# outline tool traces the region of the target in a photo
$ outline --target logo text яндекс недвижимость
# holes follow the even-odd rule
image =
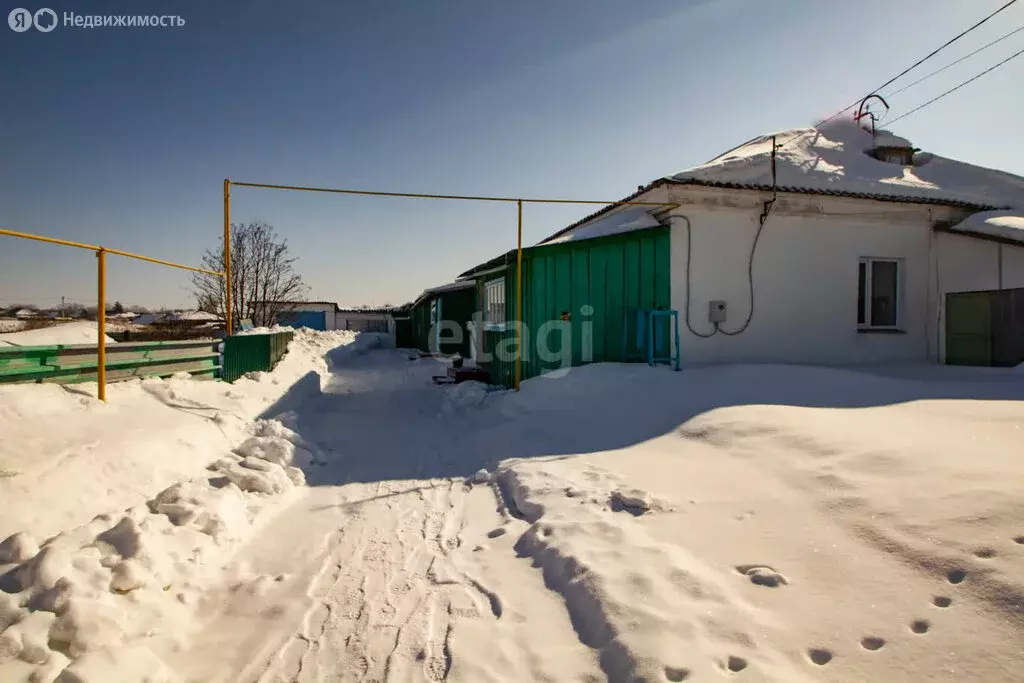
[[[114,27],[137,28],[160,28],[183,27],[186,23],[183,17],[175,15],[83,15],[72,12],[64,12],[62,18],[58,17],[57,12],[49,8],[41,8],[33,12],[23,8],[15,8],[8,14],[8,24],[12,31],[23,33],[34,27],[38,32],[49,33],[60,23],[67,28],[97,28]]]

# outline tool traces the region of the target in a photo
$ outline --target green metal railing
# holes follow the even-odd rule
[[[258,371],[270,371],[284,355],[293,336],[294,332],[281,332],[283,333],[236,336],[228,337],[223,344],[223,364],[221,378],[231,383],[249,372]]]
[[[219,340],[189,340],[185,341],[165,341],[110,345],[106,350],[106,381],[117,381],[145,377],[165,377],[180,372],[187,372],[193,375],[215,377],[220,369]],[[0,383],[73,383],[97,380],[98,360],[97,345],[0,346]]]

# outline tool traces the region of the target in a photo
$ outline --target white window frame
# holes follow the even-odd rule
[[[859,299],[859,285],[860,269],[863,264],[865,271],[865,292],[863,310],[858,311],[858,318],[863,314],[863,323],[858,321],[857,326],[858,330],[869,331],[902,331],[904,319],[903,312],[903,298],[905,263],[903,258],[897,257],[861,257],[858,262],[857,281],[857,295]],[[871,325],[871,315],[873,280],[873,270],[872,265],[879,262],[892,263],[896,264],[896,285],[895,300],[896,312],[894,325]]]
[[[484,282],[483,295],[483,311],[484,329],[489,330],[505,330],[507,313],[506,307],[507,303],[505,299],[505,277]],[[492,316],[492,310],[500,310],[500,316]],[[500,320],[495,319],[500,317]]]

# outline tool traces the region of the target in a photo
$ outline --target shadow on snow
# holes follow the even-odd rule
[[[690,419],[714,409],[742,405],[783,405],[822,408],[852,409],[922,400],[955,399],[1024,400],[1024,375],[1018,370],[932,366],[898,366],[852,370],[809,366],[749,365],[691,367],[678,372],[636,364],[599,364],[573,369],[560,377],[539,377],[523,383],[521,392],[484,391],[480,384],[434,385],[431,376],[444,373],[442,363],[405,350],[381,348],[381,337],[365,334],[350,345],[333,350],[326,357],[331,373],[321,388],[320,377],[312,371],[261,416],[280,419],[318,449],[321,462],[306,468],[309,485],[334,485],[355,482],[463,477],[507,458],[555,457],[623,448],[675,431],[692,438],[679,428]]]

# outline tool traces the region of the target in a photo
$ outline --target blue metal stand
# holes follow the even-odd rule
[[[628,325],[624,326],[623,339],[626,360],[645,360],[651,367],[657,363],[668,363],[676,371],[680,370],[680,343],[678,325],[678,311],[669,309],[636,309],[636,343],[632,350],[627,344]],[[668,349],[662,349],[661,341],[664,337],[665,325],[671,323],[671,336]]]

